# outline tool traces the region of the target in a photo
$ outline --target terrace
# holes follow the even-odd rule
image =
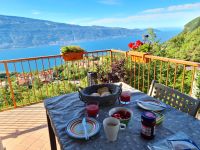
[[[0,68],[3,72],[0,77],[0,110],[3,112],[0,112],[0,135],[6,148],[12,150],[15,146],[15,150],[32,149],[50,149],[45,112],[42,101],[47,98],[60,95],[67,93],[76,92],[79,86],[83,87],[87,87],[87,72],[92,71],[98,71],[98,78],[99,82],[117,82],[122,81],[139,90],[145,93],[147,93],[152,80],[156,80],[160,83],[173,88],[181,92],[189,95],[195,97],[198,89],[196,86],[196,77],[199,72],[200,63],[186,61],[167,58],[150,55],[146,55],[142,56],[139,54],[128,53],[124,51],[116,50],[102,50],[85,53],[83,60],[73,61],[63,61],[61,55],[36,57],[34,58],[25,58],[21,59],[0,61]],[[121,67],[118,71],[114,71],[117,64]]]

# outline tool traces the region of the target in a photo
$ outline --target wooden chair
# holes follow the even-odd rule
[[[169,105],[179,110],[189,114],[194,117],[196,117],[196,115],[200,106],[200,100],[195,99],[189,96],[171,88],[164,85],[158,83],[154,80],[153,80],[149,90],[148,95],[155,98],[160,100]]]

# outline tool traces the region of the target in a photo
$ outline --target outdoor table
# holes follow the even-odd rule
[[[195,141],[197,145],[200,145],[200,121],[189,115],[173,108],[169,106],[162,112],[165,116],[163,123],[156,127],[156,134],[154,139],[150,140],[146,140],[140,136],[141,124],[141,114],[144,110],[138,107],[135,100],[149,99],[153,99],[153,98],[123,83],[122,90],[131,92],[131,100],[130,104],[123,106],[129,108],[133,111],[133,116],[126,129],[122,131],[119,131],[117,141],[113,142],[110,142],[107,140],[104,132],[102,123],[105,118],[109,116],[108,113],[111,108],[121,106],[123,105],[118,103],[114,105],[100,108],[99,116],[97,119],[101,125],[100,133],[98,134],[87,141],[74,139],[69,137],[66,132],[66,128],[68,121],[73,118],[82,117],[82,119],[85,114],[85,105],[79,98],[78,92],[72,93],[51,98],[45,100],[44,103],[46,110],[49,132],[51,147],[52,150],[56,150],[56,144],[55,135],[57,138],[61,149],[64,150],[70,149],[71,150],[113,150],[140,150],[147,149],[147,145],[150,143],[154,143],[158,141],[174,134],[181,131],[188,135],[191,139]]]

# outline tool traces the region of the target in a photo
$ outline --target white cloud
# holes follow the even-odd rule
[[[41,12],[36,10],[33,10],[32,13],[33,15],[37,15],[41,14]]]
[[[99,2],[99,3],[107,5],[115,5],[120,4],[119,0],[101,0],[97,2]]]
[[[180,11],[192,10],[196,9],[200,9],[200,3],[191,3],[189,4],[178,5],[174,5],[167,7],[160,8],[150,9],[144,10],[143,13],[154,13],[165,12]]]
[[[142,11],[145,13],[157,13],[161,12],[165,10],[164,8],[158,8],[154,9],[149,9]]]
[[[152,19],[157,19],[162,18],[165,16],[162,14],[142,14],[140,15],[134,15],[121,18],[106,18],[97,20],[93,20],[93,21],[89,23],[91,24],[110,24],[125,23],[129,23],[139,21],[152,21]],[[166,17],[166,14],[165,15]]]
[[[186,23],[199,16],[200,16],[200,3],[192,3],[190,4],[178,5],[174,5],[163,8],[158,8],[145,10],[137,14],[125,16],[119,16],[103,18],[96,19],[90,18],[72,20],[70,21],[74,23],[72,24],[87,25],[95,25],[113,27],[137,28],[146,28],[151,27],[155,28],[164,27],[183,27]]]
[[[176,11],[187,10],[196,9],[200,9],[200,3],[194,3],[190,4],[178,5],[171,6],[166,9],[169,11]]]
[[[87,25],[96,25],[112,27],[116,27],[135,28],[140,28],[155,27],[153,28],[162,27],[182,27],[189,21],[195,18],[196,17],[200,16],[200,10],[195,10],[197,11],[193,11],[187,12],[189,11],[183,12],[185,11],[179,12],[174,12],[160,13],[142,14],[127,16],[128,17],[104,18],[100,19],[87,21],[77,22],[74,24]]]

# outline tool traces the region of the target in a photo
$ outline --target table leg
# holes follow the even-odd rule
[[[46,112],[48,126],[49,136],[50,140],[51,150],[57,150],[56,141],[55,135],[52,127],[51,124],[49,117],[49,116]]]

